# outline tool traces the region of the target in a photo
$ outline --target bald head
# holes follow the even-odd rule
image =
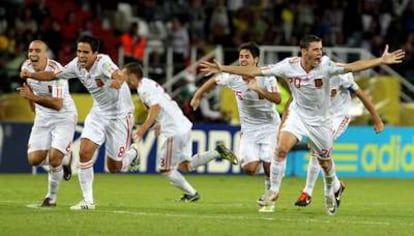
[[[47,44],[44,41],[40,40],[35,40],[30,43],[28,50],[28,59],[30,60],[35,71],[42,71],[46,69],[48,54],[47,55],[48,48]]]

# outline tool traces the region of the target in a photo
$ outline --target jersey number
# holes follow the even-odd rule
[[[290,78],[288,79],[290,84],[291,84],[297,88],[300,88],[302,83],[302,80],[298,77],[292,77],[294,78]]]

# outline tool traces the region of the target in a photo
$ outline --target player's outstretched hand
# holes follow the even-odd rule
[[[216,60],[214,60],[214,63],[206,61],[201,62],[200,65],[201,69],[200,70],[208,75],[215,73],[221,72],[222,70],[222,65]]]
[[[384,64],[394,64],[401,63],[403,60],[405,56],[405,51],[401,49],[396,50],[390,53],[388,51],[389,45],[388,47],[388,43],[385,47],[384,53],[382,55],[382,60]]]

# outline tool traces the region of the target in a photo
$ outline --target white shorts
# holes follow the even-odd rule
[[[281,131],[286,131],[295,135],[300,142],[304,136],[309,137],[309,144],[311,149],[316,151],[321,158],[329,158],[331,155],[333,145],[333,141],[332,122],[330,119],[328,121],[317,126],[306,124],[298,115],[295,111],[290,110],[287,118],[285,122],[281,128]]]
[[[169,170],[176,167],[177,165],[186,160],[190,161],[191,159],[192,151],[191,130],[184,133],[171,136],[166,136],[161,134],[158,140],[158,145],[160,145],[160,148],[157,161],[160,170]]]
[[[120,118],[116,119],[108,119],[97,114],[93,112],[87,115],[82,133],[81,138],[86,138],[90,140],[98,145],[102,145],[105,141],[105,156],[106,156],[116,161],[122,161],[126,151],[128,150],[131,142],[132,134],[132,130],[134,123],[133,114],[126,114],[125,117]]]
[[[41,122],[36,120],[33,126],[28,143],[28,153],[41,150],[49,150],[50,148],[54,148],[60,151],[65,155],[72,150],[70,149],[74,136],[75,128],[77,120],[76,114],[64,118],[56,119]]]
[[[278,126],[268,127],[270,126],[262,126],[261,128],[251,131],[243,131],[241,135],[240,141],[239,152],[239,157],[241,161],[241,167],[243,168],[246,164],[257,161],[270,162],[273,157],[274,157],[277,144],[277,140]]]
[[[342,115],[344,116],[339,116],[333,117],[333,137],[335,141],[347,128],[348,127],[351,120],[351,116],[347,115]]]

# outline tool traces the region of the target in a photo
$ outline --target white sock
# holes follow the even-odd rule
[[[131,163],[138,154],[138,160],[140,157],[140,155],[138,151],[134,148],[130,148],[125,154],[124,157],[122,161],[122,165],[121,172],[127,172]]]
[[[80,162],[80,167],[78,175],[78,177],[84,200],[89,203],[92,204],[94,203],[93,196],[93,184],[94,176],[93,163],[93,159],[89,161],[84,163]]]
[[[210,151],[202,153],[197,154],[193,156],[191,162],[190,160],[191,165],[190,169],[191,171],[196,169],[198,167],[204,165],[214,159],[221,156],[220,155],[217,151],[213,150],[215,151]]]
[[[320,169],[320,165],[316,156],[312,150],[311,152],[311,156],[309,162],[307,171],[306,184],[304,189],[303,192],[305,192],[311,196],[318,177],[319,175]]]
[[[50,169],[48,173],[48,192],[46,196],[52,200],[52,202],[56,202],[57,195],[59,187],[59,185],[63,177],[63,169],[61,164],[60,166],[59,166],[55,168],[50,166]]]
[[[327,172],[323,171],[324,175],[324,186],[325,196],[329,196],[333,195],[334,192],[333,187],[335,181],[336,175],[335,169],[335,165],[332,159],[331,158],[332,163],[331,167]]]
[[[271,166],[271,173],[270,178],[271,186],[270,190],[274,192],[279,193],[283,177],[284,177],[284,175],[286,167],[286,159],[282,161],[272,159]]]
[[[174,169],[170,171],[167,176],[171,183],[182,190],[186,193],[190,195],[194,195],[196,192],[196,190],[189,184],[185,178],[177,169]]]
[[[264,185],[265,189],[264,187],[265,192],[266,192],[271,189],[271,187],[270,176],[265,176],[265,187]]]

